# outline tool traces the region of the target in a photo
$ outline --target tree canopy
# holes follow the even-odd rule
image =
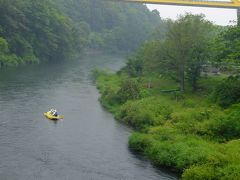
[[[79,33],[75,33],[78,32],[85,31],[84,27],[76,26],[72,20],[60,12],[50,0],[37,1],[23,0],[25,1],[11,0],[0,0],[0,37],[7,42],[9,49],[9,53],[16,55],[19,61],[15,64],[22,63],[32,63],[47,60],[54,61],[68,57],[74,51],[81,51],[83,48],[77,44],[84,44],[86,40],[87,36],[85,38]],[[1,62],[3,67],[8,65],[2,58]]]
[[[0,61],[2,66],[6,66],[27,63],[34,63],[42,61],[57,61],[67,59],[77,53],[82,52],[85,48],[90,48],[110,51],[131,51],[137,48],[143,42],[150,37],[152,30],[161,23],[160,15],[155,12],[150,12],[145,5],[137,5],[105,1],[89,0],[73,0],[69,1],[59,0],[43,0],[39,1],[23,0],[0,0],[0,35],[1,57]]]
[[[209,21],[205,20],[203,15],[198,15],[186,14],[186,15],[179,17],[179,19],[175,21],[167,20],[166,25],[167,31],[163,32],[165,36],[162,36],[155,40],[147,42],[140,48],[135,56],[131,57],[127,65],[126,69],[134,67],[132,64],[140,64],[139,61],[143,67],[140,68],[144,71],[142,74],[156,73],[164,76],[169,77],[179,82],[179,86],[182,92],[185,88],[185,80],[187,80],[192,87],[193,91],[197,89],[197,82],[200,77],[200,72],[202,65],[207,63],[211,58],[211,54],[212,50],[211,46],[210,46],[216,36],[215,30],[215,26],[211,23]],[[131,62],[131,67],[129,66]]]
[[[90,36],[89,47],[93,48],[97,48],[102,50],[113,51],[128,51],[130,52],[137,49],[145,40],[149,39],[153,31],[157,26],[161,26],[163,23],[159,16],[159,12],[155,11],[150,12],[148,8],[145,5],[128,3],[110,1],[88,0],[74,0],[70,1],[60,0],[54,0],[61,10],[66,14],[75,22],[80,21],[80,20],[85,22],[89,25],[91,32]]]

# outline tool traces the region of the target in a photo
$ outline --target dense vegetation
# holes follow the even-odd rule
[[[19,64],[32,63],[36,63],[42,61],[57,61],[69,58],[82,51],[87,48],[91,48],[112,51],[132,51],[145,40],[150,37],[151,32],[155,26],[159,25],[161,21],[158,13],[149,11],[144,5],[137,5],[111,2],[109,1],[83,0],[74,0],[70,1],[56,0],[43,0],[39,1],[23,0],[0,0],[0,66],[14,66]]]
[[[84,43],[84,36],[80,33],[79,28],[73,23],[71,19],[63,15],[55,6],[52,1],[47,0],[39,1],[34,1],[26,0],[22,1],[12,0],[0,0],[0,26],[1,48],[0,52],[1,56],[0,61],[2,66],[7,66],[25,63],[32,63],[49,60],[57,60],[66,58],[73,54],[72,51],[81,51]]]
[[[106,51],[115,51],[113,52],[127,51],[131,52],[131,51],[136,49],[142,43],[149,38],[155,27],[163,24],[161,20],[157,11],[150,12],[145,5],[138,4],[124,3],[115,1],[85,0],[74,0],[70,1],[60,0],[55,0],[61,9],[75,22],[80,20],[87,23],[91,31],[89,39],[89,47],[96,49],[100,49]]]
[[[182,179],[240,179],[240,168],[239,164],[240,156],[238,152],[240,145],[240,115],[240,94],[239,77],[236,71],[230,71],[226,66],[230,61],[237,68],[238,47],[228,46],[234,37],[235,44],[239,43],[239,33],[240,27],[219,28],[204,19],[202,15],[196,16],[188,14],[175,21],[169,21],[167,27],[164,38],[146,43],[132,56],[128,58],[127,65],[116,74],[108,74],[99,70],[94,72],[97,77],[97,85],[102,95],[100,100],[104,107],[115,114],[116,119],[134,128],[137,132],[133,133],[129,139],[129,149],[146,155],[155,165],[168,167],[180,173]],[[206,65],[217,66],[222,70],[223,74],[215,76],[209,71],[202,71]]]

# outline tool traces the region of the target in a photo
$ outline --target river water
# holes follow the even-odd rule
[[[35,179],[46,180],[113,180],[117,179],[122,180],[157,180],[177,179],[174,175],[154,168],[145,158],[134,155],[130,152],[127,146],[128,136],[132,133],[130,129],[114,120],[112,115],[104,110],[101,106],[98,101],[99,94],[90,77],[91,70],[96,67],[114,70],[119,69],[124,63],[122,58],[103,55],[87,55],[79,60],[54,64],[47,64],[35,65],[13,69],[5,69],[0,71],[0,179],[5,180],[31,180]],[[52,107],[56,108],[60,114],[65,116],[64,120],[56,122],[48,120],[42,114]]]

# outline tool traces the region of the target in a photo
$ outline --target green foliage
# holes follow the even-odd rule
[[[149,39],[151,34],[155,27],[163,23],[159,17],[159,13],[155,11],[151,12],[149,10],[145,5],[137,4],[130,4],[126,3],[109,1],[89,0],[73,0],[69,1],[61,0],[54,0],[61,10],[66,14],[74,21],[81,21],[86,22],[89,26],[91,32],[88,47],[95,49],[103,50],[109,52],[120,52],[118,51],[130,52],[138,48],[138,46],[142,43],[147,39]]]
[[[116,118],[132,127],[140,130],[143,129],[148,126],[163,124],[166,120],[170,118],[172,111],[171,107],[170,109],[170,105],[166,100],[165,102],[155,97],[150,97],[152,98],[146,98],[141,100],[135,101],[130,101],[126,103],[120,108],[116,117]]]
[[[5,54],[9,52],[8,45],[7,41],[3,38],[1,36],[0,39],[0,53],[1,55]]]
[[[204,15],[196,15],[186,14],[185,16],[181,16],[177,21],[167,21],[165,25],[167,30],[164,34],[165,34],[165,38],[160,38],[161,40],[155,41],[150,41],[141,46],[135,55],[129,59],[127,64],[125,68],[126,72],[131,76],[140,76],[144,74],[159,74],[166,77],[176,80],[179,84],[181,88],[181,92],[185,90],[185,80],[188,80],[188,82],[194,91],[198,89],[198,82],[200,78],[200,74],[201,70],[203,64],[207,63],[211,59],[212,53],[210,46],[213,40],[216,36],[216,33],[214,33],[215,28],[212,23],[204,19]]]
[[[104,40],[100,33],[96,32],[91,32],[89,38],[89,43],[91,48],[96,49],[102,49],[104,46]]]
[[[102,95],[100,99],[100,101],[105,108],[112,112],[115,112],[118,107],[121,105],[119,97],[117,94],[120,88],[120,86],[124,78],[123,76],[113,75],[100,70],[95,70],[93,73],[93,77],[97,78],[96,85],[97,83],[97,87],[100,91]]]
[[[235,26],[231,26],[225,29],[219,36],[216,42],[217,47],[218,45],[216,59],[218,62],[235,63],[239,64],[240,52],[239,54],[240,48],[239,50],[240,38],[240,27],[236,25]]]
[[[239,159],[240,157],[238,153],[240,145],[239,140],[231,142],[227,144],[219,144],[208,141],[198,138],[194,136],[187,136],[180,134],[178,130],[173,129],[173,127],[166,126],[164,127],[155,127],[150,129],[149,134],[145,134],[135,133],[129,138],[129,148],[135,151],[142,153],[147,156],[158,166],[163,166],[175,167],[176,170],[183,172],[182,179],[190,180],[191,179],[239,179],[240,176],[239,171]]]
[[[131,57],[129,57],[127,61],[126,66],[120,71],[127,72],[130,77],[140,77],[143,73],[143,62],[141,58]]]
[[[193,166],[188,169],[185,170],[182,176],[184,180],[185,178],[186,180],[195,179],[220,179],[224,180],[229,179],[238,179],[240,178],[239,163],[240,158],[239,153],[239,146],[240,148],[239,140],[235,141],[231,141],[225,145],[221,145],[225,148],[220,150],[224,153],[225,159],[224,157],[225,161],[220,161],[216,164],[217,163],[213,163],[201,164]]]
[[[139,84],[137,80],[133,79],[134,80],[127,80],[121,83],[120,88],[118,92],[117,91],[117,95],[119,98],[120,103],[123,103],[129,100],[131,100],[138,99],[140,96],[140,89]]]
[[[220,174],[221,172],[221,179],[227,180],[236,179],[240,179],[240,165],[238,164],[231,164],[227,166],[222,169],[221,168]]]
[[[150,35],[155,26],[159,25],[161,22],[159,15],[154,12],[150,12],[145,5],[141,5],[103,1],[89,0],[74,0],[70,1],[58,0],[43,0],[39,1],[23,0],[0,0],[0,35],[3,39],[0,40],[0,53],[4,53],[12,56],[1,58],[1,66],[7,66],[12,65],[37,63],[43,61],[58,61],[71,58],[80,53],[86,48],[91,48],[103,50],[104,49],[109,52],[114,51],[116,52],[125,51],[129,52],[135,49],[143,42],[150,37]],[[9,58],[13,58],[11,61]]]
[[[146,149],[147,148],[151,146],[153,142],[153,138],[147,135],[142,134],[138,133],[133,133],[129,139],[129,148],[134,151],[137,152],[143,153]]]
[[[225,108],[235,103],[239,103],[240,101],[240,80],[239,76],[234,76],[236,77],[231,76],[224,80],[215,88],[214,94],[213,92],[213,97],[216,103]]]
[[[68,17],[58,10],[52,0],[33,1],[27,0],[22,1],[6,0],[2,0],[0,3],[0,36],[4,38],[6,42],[1,39],[1,51],[8,55],[7,57],[1,58],[1,66],[7,66],[28,63],[36,63],[40,61],[57,61],[69,58],[71,56],[75,53],[81,51],[87,42],[88,34],[86,26],[82,23],[75,24]]]
[[[153,41],[148,41],[150,42],[145,42],[138,50],[135,54],[127,59],[127,61],[126,66],[121,70],[126,72],[132,77],[138,77],[147,74],[159,74],[163,72],[168,75],[171,73],[167,74],[167,70],[163,68],[165,67],[161,64],[164,62],[160,62],[160,59],[162,59],[163,50],[161,42]]]
[[[153,79],[153,85],[150,89],[145,86],[148,78],[143,75],[138,83],[141,92],[147,93],[147,96],[140,96],[139,99],[134,99],[123,102],[118,101],[121,96],[117,96],[123,81],[127,82],[130,79],[134,81],[137,79],[124,76],[124,72],[117,75],[100,75],[97,81],[102,93],[101,102],[108,105],[108,109],[113,110],[116,119],[126,124],[139,131],[130,136],[129,141],[129,148],[134,151],[145,155],[158,167],[166,166],[179,172],[182,173],[182,179],[240,179],[239,168],[240,155],[239,157],[240,140],[234,140],[240,137],[240,113],[239,103],[225,110],[209,101],[206,95],[211,91],[210,85],[216,87],[223,78],[216,79],[216,77],[208,78],[201,82],[203,92],[193,93],[183,93],[181,99],[177,100],[168,94],[160,94],[159,86],[166,87],[173,85],[164,79]],[[111,89],[106,95],[103,90]]]
[[[238,104],[237,104],[226,110],[224,115],[217,118],[216,119],[211,125],[209,129],[213,131],[213,133],[220,137],[222,137],[226,140],[228,140],[240,137],[240,105]]]
[[[226,164],[227,160],[224,154],[219,151],[220,150],[218,145],[210,142],[208,142],[196,137],[186,136],[180,134],[175,131],[163,128],[157,130],[161,133],[154,133],[149,135],[143,134],[134,134],[130,137],[129,142],[129,147],[146,155],[158,166],[162,166],[163,165],[173,167],[178,170],[181,171],[195,165],[200,164],[207,164],[215,167]]]
[[[187,180],[203,180],[201,179],[210,180],[214,180],[219,178],[217,178],[216,169],[215,171],[214,167],[207,165],[195,165],[197,166],[193,166],[188,169],[185,170],[182,176],[182,179]]]
[[[7,41],[3,38],[0,37],[0,67],[4,66],[7,67],[12,66],[16,66],[21,63],[22,63],[22,59],[13,54],[10,54]]]
[[[100,76],[97,81],[102,93],[101,101],[103,105],[114,112],[116,119],[130,126],[138,131],[129,138],[129,149],[145,155],[158,167],[165,166],[170,167],[182,174],[182,179],[240,179],[239,168],[240,155],[239,154],[240,142],[238,139],[240,136],[240,113],[239,96],[240,89],[238,76],[228,78],[224,81],[222,76],[216,77],[210,77],[200,79],[200,72],[201,66],[216,56],[209,45],[214,42],[213,39],[220,32],[213,32],[215,27],[201,16],[186,15],[182,17],[175,22],[168,22],[169,32],[165,32],[166,38],[158,37],[162,42],[150,41],[142,46],[135,55],[129,58],[126,66],[116,75],[109,75]],[[199,88],[198,92],[188,91],[177,93],[172,93],[174,89],[179,88],[169,79],[173,79],[178,82],[183,83],[188,80],[186,87]],[[211,101],[211,93],[214,89],[213,98],[216,101]]]

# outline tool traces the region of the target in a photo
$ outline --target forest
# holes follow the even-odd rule
[[[128,57],[126,66],[114,74],[105,71],[95,70],[94,75],[98,87],[102,95],[100,101],[105,108],[114,114],[117,120],[131,127],[136,131],[129,137],[129,148],[134,152],[142,154],[149,158],[157,167],[167,167],[178,173],[181,179],[191,180],[200,179],[240,179],[239,153],[240,143],[240,92],[239,59],[240,27],[236,25],[224,27],[218,26],[205,19],[204,15],[197,15],[187,14],[174,21],[170,20],[166,22],[166,32],[156,28],[155,39],[145,42],[133,55]]]
[[[66,59],[70,59],[78,55],[88,49],[99,50],[109,52],[131,52],[147,39],[149,39],[154,28],[162,23],[157,11],[150,12],[145,5],[119,3],[108,1],[86,0],[74,0],[70,1],[56,0],[44,0],[40,1],[22,0],[0,0],[0,67],[15,66],[22,64],[29,64],[47,61],[60,61]]]

